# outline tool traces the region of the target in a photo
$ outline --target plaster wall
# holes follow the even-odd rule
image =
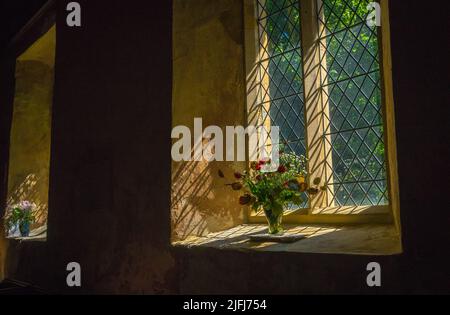
[[[51,110],[53,98],[54,65],[56,30],[53,26],[46,34],[35,43],[17,59],[15,77],[15,90],[14,105],[10,138],[8,185],[8,205],[10,206],[26,200],[36,204],[35,216],[36,221],[31,228],[36,228],[46,224],[48,209],[48,198],[51,134]]]
[[[221,128],[225,134],[225,126],[245,126],[245,89],[244,85],[242,7],[240,0],[197,0],[193,1],[175,0],[173,7],[173,78],[172,123],[173,127],[182,125],[194,130],[194,118],[198,117],[203,119],[203,128],[213,125]],[[178,240],[190,235],[203,235],[232,227],[243,222],[245,213],[238,203],[238,194],[224,184],[232,182],[234,172],[243,170],[245,166],[243,162],[172,162],[172,239]],[[219,168],[224,172],[228,180],[218,177]],[[194,148],[193,133],[191,142]],[[205,138],[204,145],[208,143]]]

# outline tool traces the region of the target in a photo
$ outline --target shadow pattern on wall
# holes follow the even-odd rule
[[[19,60],[16,65],[16,88],[11,135],[9,167],[8,194],[7,204],[8,208],[22,201],[30,201],[36,205],[34,212],[36,220],[31,229],[45,226],[47,221],[50,152],[51,134],[51,108],[53,93],[53,68],[44,62],[33,60]],[[26,52],[23,57],[27,58]]]

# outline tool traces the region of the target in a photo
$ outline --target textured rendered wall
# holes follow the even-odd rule
[[[8,193],[8,206],[26,200],[37,204],[35,227],[46,224],[47,219],[51,134],[51,110],[53,98],[54,66],[56,31],[54,27],[18,58],[16,65],[14,105],[10,138]]]
[[[220,126],[225,133],[225,126],[245,126],[245,89],[243,45],[242,4],[240,0],[198,0],[192,1],[174,0],[173,21],[173,83],[172,126],[184,125],[193,130],[195,117],[203,118],[203,128],[212,125]],[[172,164],[172,236],[174,240],[182,239],[190,235],[196,235],[223,230],[242,223],[244,219],[244,210],[238,203],[239,194],[232,191],[218,175],[219,168],[227,175],[229,184],[235,171],[242,171],[245,166],[243,162],[181,162]]]

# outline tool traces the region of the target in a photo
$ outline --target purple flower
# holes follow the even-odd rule
[[[19,203],[18,207],[23,211],[31,211],[34,206],[35,205],[28,201],[23,201]]]

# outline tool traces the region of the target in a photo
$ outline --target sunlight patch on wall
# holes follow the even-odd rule
[[[16,83],[10,141],[10,151],[8,185],[8,207],[23,201],[29,201],[36,204],[35,215],[37,220],[31,229],[39,228],[46,225],[48,208],[49,167],[50,161],[51,129],[51,111],[53,95],[56,33],[56,27],[54,26],[17,58],[15,75]]]

